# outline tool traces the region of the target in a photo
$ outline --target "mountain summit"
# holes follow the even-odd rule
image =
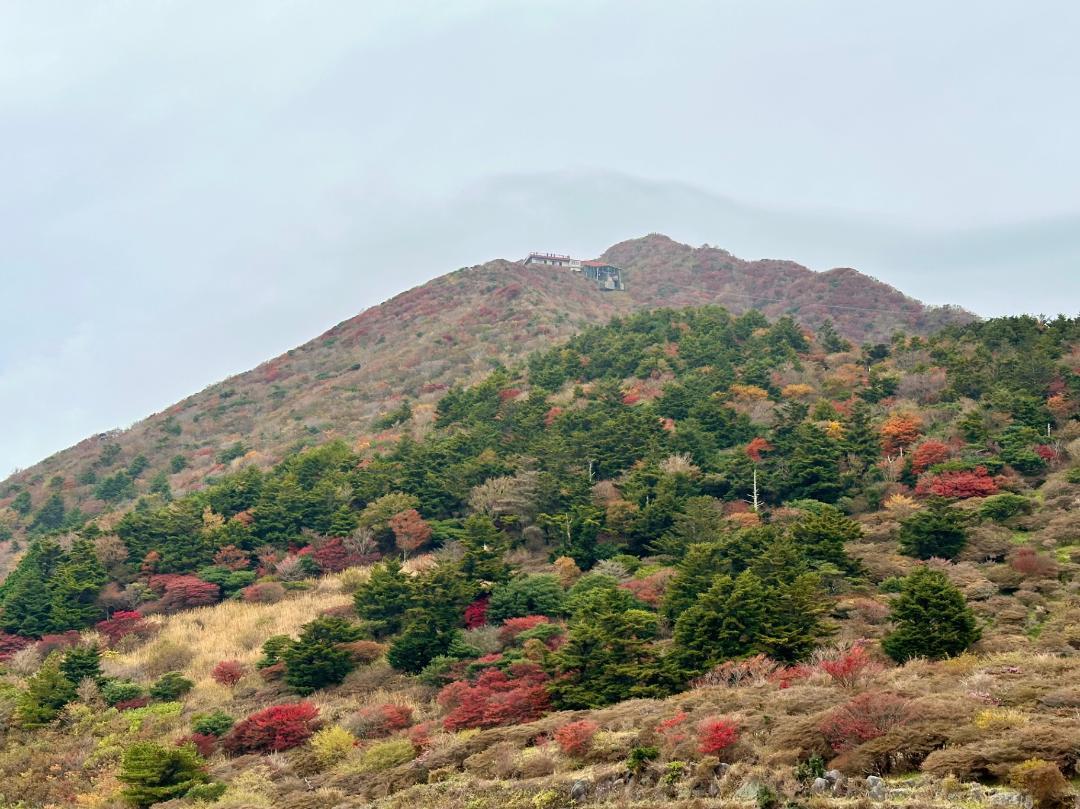
[[[478,378],[499,362],[510,362],[591,326],[642,309],[718,304],[738,313],[757,308],[771,318],[789,314],[812,331],[830,319],[840,333],[856,342],[885,340],[896,328],[921,334],[973,318],[961,309],[929,307],[872,278],[849,268],[818,273],[786,260],[745,261],[710,245],[694,249],[657,233],[611,246],[599,259],[620,269],[624,290],[606,292],[580,272],[501,259],[449,273],[365,311],[303,345],[248,371],[216,384],[124,430],[96,435],[12,476],[0,490],[0,510],[27,491],[36,509],[49,497],[50,487],[63,493],[67,506],[91,515],[137,495],[164,476],[175,493],[191,490],[241,456],[268,464],[296,447],[336,438],[379,440],[379,428],[392,426],[394,410],[410,400],[421,417],[449,385]],[[133,480],[114,477],[124,463],[140,467]]]

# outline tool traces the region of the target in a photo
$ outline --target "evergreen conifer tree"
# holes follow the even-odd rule
[[[57,630],[80,629],[103,618],[104,612],[97,602],[98,596],[108,577],[96,554],[94,546],[89,540],[79,539],[74,542],[64,561],[60,564],[51,581],[50,595],[53,627]]]
[[[47,658],[38,671],[29,679],[27,690],[20,695],[16,713],[19,723],[24,727],[30,728],[43,726],[53,721],[64,706],[76,697],[76,685],[63,674],[60,667],[61,659],[59,655],[54,653]]]
[[[193,788],[208,781],[204,761],[192,744],[180,746],[165,746],[150,742],[137,742],[125,750],[118,779],[126,785],[121,792],[124,799],[136,807],[143,809],[157,803],[183,797]]]
[[[676,648],[675,657],[683,673],[698,673],[721,661],[751,653],[760,638],[768,609],[769,591],[757,575],[748,569],[734,579],[727,575],[718,576],[708,590],[700,595],[694,604],[681,615],[676,623],[674,634]]]
[[[888,655],[899,662],[915,657],[938,659],[959,654],[971,646],[981,636],[975,617],[958,588],[953,585],[942,571],[934,570],[924,565],[917,568],[902,583],[900,593],[893,605],[891,616],[895,629],[882,640],[882,647]]]
[[[99,680],[102,676],[100,651],[96,645],[87,645],[73,647],[66,652],[60,665],[60,670],[70,682],[77,685],[85,679]]]
[[[901,522],[900,535],[900,548],[903,553],[921,559],[936,557],[951,559],[966,545],[968,516],[950,505],[946,499],[938,497],[928,498],[927,505]]]
[[[398,633],[401,629],[404,615],[413,604],[414,598],[414,589],[411,579],[402,571],[400,562],[393,558],[389,558],[373,567],[369,578],[355,593],[354,601],[357,614],[363,619],[369,622],[370,628],[376,637],[384,637]]]
[[[479,514],[474,514],[466,519],[461,537],[464,553],[461,563],[461,571],[468,578],[475,581],[498,582],[507,580],[510,570],[503,559],[508,545],[504,534],[498,530],[490,517]]]
[[[340,645],[361,639],[364,633],[360,627],[342,618],[334,616],[322,616],[304,625],[297,641],[286,648],[280,657],[286,664],[285,680],[297,693],[306,694],[323,687],[340,683],[355,667],[352,654]]]

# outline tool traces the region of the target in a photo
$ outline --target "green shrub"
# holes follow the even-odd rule
[[[638,773],[643,770],[647,763],[659,757],[659,749],[651,746],[647,747],[640,746],[632,748],[626,761],[626,766],[631,773]]]
[[[100,653],[96,645],[74,647],[67,651],[60,666],[62,672],[72,683],[79,684],[85,679],[99,680],[101,676]]]
[[[34,676],[29,679],[27,690],[18,697],[17,717],[20,724],[25,727],[39,727],[47,724],[54,720],[65,705],[76,697],[76,686],[61,672],[59,656],[54,654],[49,657]]]
[[[140,685],[128,680],[108,680],[101,685],[100,691],[103,699],[110,706],[136,699],[144,696],[144,690]]]
[[[412,760],[415,755],[412,743],[407,739],[394,739],[370,745],[364,752],[360,760],[359,769],[364,772],[371,772],[389,769]]]
[[[356,739],[349,731],[339,725],[333,725],[324,728],[315,733],[310,742],[312,750],[320,765],[326,767],[344,759],[355,747]]]
[[[166,747],[152,742],[138,742],[127,749],[124,754],[118,779],[126,785],[120,792],[124,799],[135,807],[148,807],[153,804],[185,796],[194,788],[208,781],[203,760],[192,745]]]
[[[1066,473],[1065,478],[1067,482],[1074,484],[1080,484],[1080,466],[1071,469]]]
[[[163,701],[175,701],[190,691],[194,686],[194,682],[182,676],[179,672],[173,671],[165,674],[152,684],[149,690],[149,694],[152,698]]]
[[[488,623],[497,623],[509,618],[533,615],[543,615],[556,616],[562,614],[565,594],[556,576],[549,574],[533,574],[513,579],[494,588],[488,605],[487,616]]]
[[[1028,514],[1032,511],[1033,504],[1029,499],[1013,493],[1007,492],[988,497],[979,505],[979,514],[984,520],[1003,521],[1022,513]]]
[[[194,715],[192,719],[192,729],[197,733],[219,737],[223,736],[235,725],[235,719],[224,711],[216,710],[210,713]]]
[[[212,802],[216,801],[222,797],[226,791],[227,785],[221,782],[212,782],[204,784],[198,784],[189,789],[184,797],[190,801]]]

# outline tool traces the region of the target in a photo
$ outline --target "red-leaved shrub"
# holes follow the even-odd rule
[[[347,651],[350,655],[352,661],[358,665],[367,665],[377,660],[385,654],[388,648],[386,645],[371,640],[359,640],[345,643],[337,644],[337,648]]]
[[[886,692],[867,692],[857,696],[847,703],[832,710],[820,723],[819,728],[835,752],[842,752],[865,742],[883,735],[891,729],[906,723],[909,718],[908,701],[898,695]]]
[[[1024,546],[1017,549],[1013,554],[1009,562],[1012,568],[1026,577],[1045,578],[1056,576],[1058,571],[1057,565],[1053,558],[1039,553],[1033,547]]]
[[[520,634],[541,624],[549,623],[550,619],[546,616],[540,615],[517,617],[506,619],[501,626],[499,633],[499,639],[503,644],[511,643]]]
[[[278,582],[260,582],[245,587],[242,591],[242,595],[244,600],[250,603],[257,603],[272,604],[280,601],[286,596],[286,591],[283,585]]]
[[[469,604],[466,608],[464,614],[464,621],[466,628],[471,629],[478,628],[486,624],[486,617],[489,601],[489,597],[485,595]]]
[[[52,634],[46,634],[41,637],[37,644],[37,650],[44,658],[55,651],[71,648],[79,644],[81,637],[79,631],[75,630],[68,630],[64,632]]]
[[[670,750],[688,738],[686,726],[686,722],[689,716],[685,711],[679,711],[671,717],[662,721],[656,725],[655,731],[664,741],[665,746]]]
[[[929,494],[943,497],[956,498],[985,497],[996,493],[998,488],[994,480],[983,465],[970,470],[944,472],[938,475],[921,479],[917,485],[916,492],[921,495]]]
[[[431,744],[431,733],[434,726],[433,722],[428,721],[420,723],[408,729],[407,737],[412,745],[418,752],[427,749]]]
[[[738,737],[737,725],[728,719],[722,718],[708,718],[698,724],[698,751],[704,755],[716,755],[734,743]]]
[[[193,575],[181,574],[160,574],[149,577],[149,587],[162,595],[158,604],[161,610],[168,613],[216,603],[219,599],[220,590],[218,585],[203,580]]]
[[[916,475],[921,475],[929,468],[948,459],[951,453],[950,448],[943,442],[932,440],[926,440],[919,444],[914,450],[911,457],[912,472]]]
[[[620,587],[629,591],[639,600],[646,604],[655,607],[659,605],[663,598],[668,585],[675,574],[675,570],[671,568],[664,568],[643,578],[629,580],[620,584]]]
[[[410,706],[390,703],[374,706],[367,706],[358,711],[351,724],[356,735],[361,738],[378,738],[408,727],[412,721],[413,710]]]
[[[549,696],[544,684],[549,678],[540,667],[531,663],[518,663],[511,666],[509,674],[497,668],[485,669],[473,682],[459,681],[448,684],[439,692],[438,701],[448,713],[444,720],[444,727],[451,731],[476,727],[490,727],[526,723],[539,718],[549,709]]]
[[[224,748],[231,754],[276,752],[290,749],[304,743],[315,731],[319,712],[315,706],[307,701],[272,706],[255,713],[238,723],[223,740]]]
[[[233,660],[225,660],[218,663],[211,672],[211,676],[214,681],[225,686],[232,686],[241,680],[247,671],[247,667],[239,661]]]
[[[576,757],[580,757],[589,751],[598,728],[597,723],[589,720],[574,721],[561,726],[554,731],[554,739],[564,754]]]
[[[116,703],[113,707],[120,711],[145,707],[150,704],[150,697],[146,696],[142,696],[127,700],[123,700]]]
[[[153,626],[147,623],[139,611],[116,611],[110,618],[97,623],[95,627],[98,632],[106,638],[110,646],[114,646],[123,638],[129,635],[133,635],[140,638],[145,638],[153,632]]]
[[[0,632],[0,662],[8,660],[12,655],[31,644],[33,640],[17,635]]]
[[[833,658],[825,659],[819,664],[821,669],[840,685],[846,687],[854,687],[866,677],[881,670],[881,664],[871,658],[864,646],[857,646]]]
[[[347,549],[342,538],[334,537],[324,541],[315,548],[311,554],[312,558],[323,572],[328,573],[340,572],[351,566],[358,564],[359,558]]]
[[[200,755],[205,758],[209,758],[214,751],[218,739],[214,736],[209,734],[197,733],[192,733],[177,740],[176,745],[181,746],[188,744],[192,744]]]

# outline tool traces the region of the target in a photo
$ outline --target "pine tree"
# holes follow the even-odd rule
[[[881,445],[880,436],[871,423],[869,406],[863,400],[857,400],[854,405],[850,417],[844,426],[844,451],[869,463],[876,461],[881,456]]]
[[[104,618],[104,610],[97,604],[97,598],[108,577],[96,554],[94,546],[89,540],[79,539],[74,542],[65,560],[60,565],[51,582],[51,601],[52,623],[56,630],[79,629]]]
[[[723,512],[719,501],[711,497],[692,497],[687,500],[680,514],[675,515],[673,527],[649,547],[653,553],[675,559],[681,559],[691,545],[718,541],[721,536],[721,520]]]
[[[157,803],[183,797],[193,788],[208,781],[204,761],[192,744],[180,746],[165,746],[150,742],[136,742],[125,751],[118,779],[126,784],[121,793],[125,800],[134,806],[142,809]]]
[[[680,616],[675,626],[674,637],[676,646],[675,659],[683,672],[700,672],[721,661],[751,653],[760,638],[769,606],[768,602],[770,593],[759,577],[751,571],[744,571],[735,580],[726,575],[718,576],[708,590],[699,596],[695,603]]]
[[[27,690],[20,695],[17,708],[17,717],[20,724],[26,728],[40,727],[53,721],[58,715],[61,709],[76,697],[76,685],[63,674],[60,667],[61,661],[58,653],[49,656],[38,671],[29,679]]]
[[[53,623],[51,585],[52,579],[63,557],[63,553],[55,542],[48,540],[40,540],[32,544],[28,552],[0,588],[2,611],[0,615],[0,626],[4,631],[28,637],[37,637],[57,630]]]
[[[796,428],[794,436],[794,445],[788,461],[787,491],[789,498],[809,498],[828,503],[835,502],[843,490],[839,466],[842,454],[841,444],[814,424],[803,424]]]
[[[340,645],[361,639],[364,633],[360,627],[342,618],[333,616],[321,616],[303,626],[298,640],[285,649],[281,656],[286,665],[285,681],[299,694],[308,694],[319,688],[340,683],[355,667],[352,654]]]
[[[838,509],[830,507],[807,513],[792,526],[790,535],[800,550],[811,562],[832,564],[841,570],[851,573],[857,571],[858,565],[846,554],[845,543],[854,542],[861,538],[863,533],[859,524],[843,515]]]
[[[414,590],[411,579],[402,571],[400,562],[395,559],[389,559],[373,567],[369,579],[355,593],[354,601],[357,614],[363,619],[369,622],[370,628],[376,637],[384,637],[398,633],[401,629],[403,617],[414,601]]]
[[[58,492],[51,495],[36,515],[29,527],[32,532],[47,533],[58,530],[64,526],[66,514],[66,508],[62,495]]]
[[[67,651],[60,666],[60,670],[70,682],[77,685],[85,679],[99,680],[102,675],[100,649],[95,645],[73,647]]]
[[[485,515],[475,514],[466,519],[461,539],[464,550],[461,566],[462,573],[470,579],[477,581],[496,582],[505,581],[509,575],[509,568],[504,561],[504,556],[508,546],[505,535],[497,529],[491,518]]]
[[[924,565],[917,568],[903,582],[900,593],[892,607],[891,620],[896,628],[882,640],[882,647],[888,655],[899,662],[915,657],[938,659],[962,653],[980,638],[980,633],[974,614],[967,605],[961,592],[953,585],[942,571],[934,570]]]
[[[951,506],[946,498],[932,497],[927,500],[926,506],[901,522],[900,533],[900,549],[904,554],[921,559],[927,559],[935,557],[951,559],[966,545],[968,517],[965,513]]]
[[[569,709],[598,707],[629,698],[661,697],[671,692],[670,682],[662,673],[653,644],[658,628],[655,614],[642,610],[624,610],[622,601],[609,591],[600,595],[586,615],[572,621],[566,642],[553,656],[558,676],[549,685],[549,691],[558,708]]]
[[[394,669],[417,675],[436,657],[447,655],[458,635],[456,627],[440,620],[441,616],[422,608],[409,609],[405,617],[405,626],[400,636],[393,643],[387,653],[387,660]]]
[[[716,543],[690,545],[678,566],[676,574],[666,591],[662,611],[667,620],[673,623],[688,609],[693,605],[699,595],[707,590],[717,575],[724,569],[725,557],[722,546]]]
[[[830,319],[826,319],[819,328],[817,334],[817,339],[820,345],[829,353],[845,352],[850,351],[852,347],[851,343],[844,339],[836,330],[834,325]]]

